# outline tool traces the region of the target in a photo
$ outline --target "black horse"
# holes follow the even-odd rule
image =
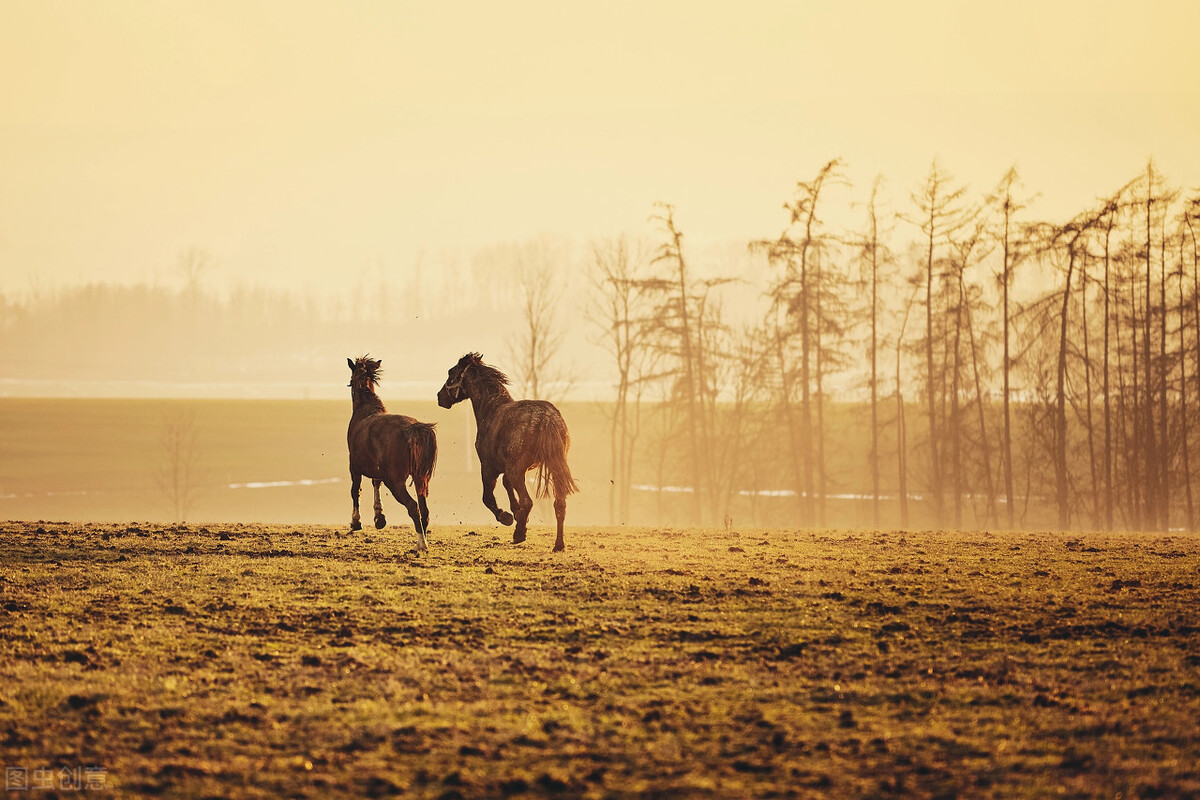
[[[480,460],[484,503],[500,523],[509,525],[516,521],[513,537],[515,544],[525,540],[528,518],[534,504],[525,483],[525,475],[531,469],[537,468],[536,496],[545,498],[553,491],[557,530],[554,552],[565,550],[563,531],[567,496],[578,490],[566,459],[569,446],[568,429],[558,409],[548,401],[534,400],[514,401],[506,388],[509,379],[494,367],[484,364],[479,353],[465,354],[449,371],[447,380],[437,395],[439,406],[448,408],[465,399],[470,399],[477,421],[476,449]],[[494,495],[495,483],[501,473],[513,513],[499,510]]]
[[[364,475],[373,480],[375,527],[382,529],[386,524],[380,497],[380,483],[384,483],[395,498],[405,505],[418,534],[417,551],[426,551],[429,516],[427,501],[429,485],[436,461],[437,449],[434,424],[420,422],[408,416],[388,413],[374,390],[381,374],[381,361],[364,356],[356,360],[346,359],[350,368],[353,410],[347,433],[353,507],[351,531],[361,530],[359,503],[361,479]],[[408,493],[405,482],[411,476],[417,497],[415,501]]]

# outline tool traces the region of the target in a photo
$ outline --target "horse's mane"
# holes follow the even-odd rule
[[[371,384],[378,383],[383,372],[380,361],[371,359],[369,354],[356,358],[355,365],[363,368],[366,377]]]
[[[503,386],[507,386],[510,382],[508,377],[498,369],[481,361],[482,356],[476,352],[469,355],[473,358],[473,363],[474,375],[483,382]]]

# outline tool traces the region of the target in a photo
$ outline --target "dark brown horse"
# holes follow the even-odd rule
[[[447,380],[437,395],[439,406],[448,408],[465,399],[471,400],[477,423],[476,449],[480,460],[483,489],[483,502],[501,524],[509,525],[516,521],[513,537],[515,544],[525,540],[528,518],[534,504],[524,481],[527,471],[537,468],[537,497],[546,497],[553,490],[557,527],[556,552],[564,549],[563,529],[567,495],[578,490],[567,463],[570,436],[559,410],[548,401],[534,400],[514,401],[506,388],[509,379],[498,370],[483,363],[480,353],[464,355],[449,371]],[[513,513],[500,510],[494,496],[495,483],[501,473]]]
[[[436,461],[437,449],[434,424],[422,423],[408,416],[388,413],[374,390],[381,374],[381,361],[364,356],[354,360],[346,359],[350,368],[353,410],[347,433],[353,507],[350,531],[361,530],[359,503],[361,479],[364,475],[373,480],[375,527],[381,530],[386,524],[380,497],[380,483],[385,484],[394,497],[406,507],[417,531],[417,551],[426,551],[429,516],[427,501],[429,485]],[[405,482],[411,476],[417,497],[415,501],[408,493]]]

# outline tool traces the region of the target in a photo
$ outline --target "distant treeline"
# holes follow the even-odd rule
[[[17,298],[0,296],[0,376],[29,381],[75,381],[324,385],[334,372],[342,383],[346,357],[370,351],[390,356],[387,365],[391,380],[427,379],[439,383],[449,357],[430,348],[430,332],[459,317],[482,329],[502,325],[501,305],[453,284],[468,284],[468,280],[431,282],[424,291],[412,275],[374,274],[343,291],[288,290],[251,285],[235,279],[222,286],[188,266],[211,257],[191,250],[181,256],[180,280],[167,284],[124,284],[100,282],[32,292]]]

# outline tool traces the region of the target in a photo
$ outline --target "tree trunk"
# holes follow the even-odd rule
[[[983,465],[987,502],[985,513],[985,522],[997,523],[996,494],[991,467],[990,440],[988,434],[984,404],[984,393],[981,373],[979,367],[979,351],[974,334],[973,321],[969,305],[966,321],[971,351],[972,364],[979,421],[981,453]]]
[[[961,343],[961,335],[965,295],[962,271],[966,264],[958,264],[957,289],[958,294],[954,318],[953,345],[953,352],[948,355],[946,361],[951,371],[951,386],[949,394],[950,411],[947,423],[951,454],[954,528],[958,530],[962,530],[963,469],[961,451],[962,450],[959,387],[961,367],[960,361]]]
[[[1197,238],[1190,209],[1185,209],[1184,218],[1193,250],[1192,297],[1192,310],[1194,338],[1194,346],[1196,354],[1198,368],[1196,377],[1198,390],[1200,390],[1200,249],[1197,245]],[[1190,497],[1192,478],[1190,471],[1184,471]],[[1194,520],[1189,499],[1189,530],[1194,530]],[[1200,199],[1192,201],[1194,207],[1200,208]],[[1188,443],[1185,437],[1185,448]]]
[[[933,495],[936,525],[941,526],[943,517],[942,471],[939,456],[939,431],[937,419],[933,341],[933,264],[935,215],[934,204],[931,203],[927,249],[925,284],[926,306],[926,329],[925,350],[929,439],[930,445],[930,469],[931,491]]]
[[[1104,416],[1104,470],[1105,494],[1104,530],[1111,530],[1113,525],[1113,490],[1112,435],[1110,377],[1110,329],[1112,321],[1110,307],[1111,290],[1110,281],[1110,238],[1113,225],[1112,211],[1110,211],[1105,237],[1104,254],[1104,323],[1103,346],[1103,394]]]
[[[1061,311],[1058,359],[1056,375],[1055,440],[1055,472],[1059,530],[1069,530],[1070,517],[1066,450],[1067,446],[1066,439],[1067,432],[1065,386],[1067,361],[1067,345],[1068,315],[1071,285],[1075,263],[1075,242],[1071,241],[1067,273],[1064,285]]]
[[[1131,407],[1129,411],[1129,426],[1132,432],[1127,449],[1127,469],[1130,475],[1129,484],[1132,520],[1136,528],[1143,531],[1147,526],[1147,504],[1144,497],[1145,483],[1142,476],[1143,463],[1145,459],[1144,404],[1142,391],[1141,346],[1138,337],[1142,322],[1138,316],[1137,291],[1137,279],[1130,279],[1130,330],[1132,381]]]
[[[878,403],[878,369],[877,358],[878,336],[878,230],[876,210],[876,195],[878,183],[872,191],[870,206],[871,237],[870,242],[870,324],[871,328],[870,351],[871,452],[870,459],[872,478],[872,499],[873,525],[877,530],[880,526],[880,475],[879,452]]]
[[[1186,340],[1187,327],[1185,310],[1186,305],[1184,278],[1185,267],[1184,256],[1185,241],[1181,233],[1179,253],[1178,278],[1179,307],[1178,314],[1179,340],[1181,447],[1186,509],[1186,531],[1192,532],[1194,520],[1193,500],[1191,483],[1188,404],[1188,388],[1186,356],[1187,351]]]
[[[801,518],[804,523],[811,521],[807,515],[808,501],[805,492],[803,464],[803,452],[797,441],[795,416],[792,404],[792,394],[793,390],[790,380],[790,373],[784,351],[784,334],[777,322],[774,337],[775,352],[781,381],[781,396],[783,413],[787,425],[789,444],[788,453],[791,458],[795,479],[797,505],[801,512]]]
[[[1158,444],[1156,440],[1154,413],[1154,373],[1152,359],[1152,277],[1151,208],[1153,200],[1153,169],[1148,165],[1147,178],[1146,227],[1145,274],[1145,312],[1143,342],[1143,361],[1145,394],[1143,431],[1146,438],[1145,463],[1145,484],[1144,494],[1147,510],[1147,523],[1156,529],[1160,528],[1158,477]]]
[[[1091,524],[1096,528],[1099,523],[1099,481],[1097,470],[1094,436],[1093,415],[1092,382],[1091,378],[1092,368],[1090,357],[1090,341],[1087,311],[1088,307],[1086,290],[1088,278],[1087,263],[1087,255],[1085,250],[1081,272],[1081,283],[1080,298],[1083,347],[1085,393],[1085,419],[1088,447],[1088,457],[1091,481]]]
[[[824,372],[824,355],[822,321],[822,294],[823,280],[821,256],[818,252],[815,267],[815,288],[814,293],[815,309],[814,342],[816,349],[815,379],[817,424],[816,428],[817,448],[815,468],[817,485],[816,496],[818,526],[826,527],[826,488],[824,406],[823,384]]]
[[[1169,362],[1167,349],[1166,256],[1166,237],[1164,229],[1160,241],[1160,302],[1159,351],[1158,355],[1159,371],[1159,468],[1159,523],[1162,531],[1170,530],[1170,510],[1171,492],[1170,469],[1170,451],[1168,435],[1168,380]],[[1163,226],[1167,215],[1163,214]]]
[[[672,250],[677,266],[676,276],[681,332],[681,353],[684,371],[684,390],[686,394],[688,436],[690,455],[689,464],[695,500],[694,507],[694,519],[699,524],[701,511],[705,504],[705,493],[702,481],[701,455],[698,429],[700,412],[697,407],[697,380],[693,338],[688,298],[686,266],[681,247],[682,233],[675,227],[672,214],[668,212],[667,220],[668,232],[672,239]]]
[[[1002,275],[1003,339],[1003,363],[1002,367],[1003,381],[1003,450],[1005,493],[1008,525],[1009,529],[1015,528],[1015,502],[1013,480],[1011,436],[1011,418],[1010,401],[1011,397],[1010,374],[1011,370],[1010,341],[1011,321],[1009,307],[1011,272],[1010,223],[1012,209],[1011,197],[1006,194],[1003,208],[1004,212],[1003,266]]]

